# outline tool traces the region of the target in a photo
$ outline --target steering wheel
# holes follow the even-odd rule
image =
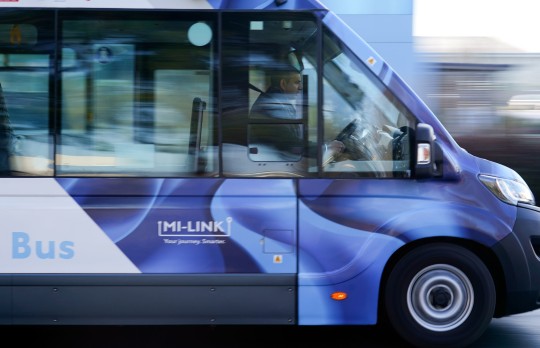
[[[357,127],[356,121],[357,123],[357,119],[355,119],[349,123],[346,127],[342,129],[338,135],[336,136],[335,140],[338,140],[342,142],[347,138],[351,136],[356,130],[358,126]]]
[[[369,126],[359,128],[358,119],[356,119],[351,122],[340,132],[336,138],[344,144],[346,149],[340,156],[341,160],[349,159],[350,160],[355,160],[372,161],[378,159],[379,157],[374,143],[376,130]],[[333,158],[335,161],[337,158]]]

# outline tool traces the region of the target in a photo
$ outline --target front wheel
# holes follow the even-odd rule
[[[422,246],[407,254],[390,273],[384,292],[385,307],[389,322],[403,339],[418,347],[463,347],[469,345],[481,336],[489,325],[495,311],[496,295],[494,283],[489,271],[483,262],[470,251],[460,246],[442,243]]]

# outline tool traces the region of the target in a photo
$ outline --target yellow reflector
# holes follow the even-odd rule
[[[344,292],[335,292],[331,294],[331,298],[338,301],[345,300],[347,298],[347,294]]]

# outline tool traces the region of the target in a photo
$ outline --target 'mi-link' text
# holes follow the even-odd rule
[[[157,221],[158,231],[159,236],[167,236],[171,237],[178,236],[230,236],[231,232],[232,218],[228,217],[225,221],[201,221],[199,220],[191,221],[173,220],[175,221],[161,220]]]

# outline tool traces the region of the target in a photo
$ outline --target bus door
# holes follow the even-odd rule
[[[225,182],[223,187],[227,189],[228,205],[247,235],[259,241],[259,245],[246,244],[260,266],[260,273],[287,274],[292,284],[296,284],[297,258],[297,206],[295,172],[304,165],[298,161],[302,158],[297,153],[292,160],[286,162],[270,147],[255,140],[254,133],[267,127],[280,127],[279,123],[274,123],[270,120],[257,120],[249,114],[256,98],[268,88],[264,68],[272,66],[276,45],[272,45],[268,37],[277,27],[281,28],[282,21],[276,19],[275,14],[256,13],[223,13],[222,45],[221,148],[222,171]],[[302,123],[301,108],[299,120],[289,120],[297,126]]]
[[[222,171],[225,181],[224,187],[236,188],[228,190],[230,208],[241,221],[240,225],[261,243],[255,250],[259,253],[257,259],[263,273],[288,274],[293,284],[296,284],[298,223],[297,216],[297,179],[306,173],[307,163],[301,153],[290,150],[299,145],[285,146],[279,150],[270,142],[272,135],[278,146],[284,130],[292,128],[307,132],[307,107],[302,107],[302,94],[293,94],[291,98],[299,98],[297,108],[289,119],[274,119],[254,115],[252,111],[257,99],[267,91],[270,86],[271,73],[284,65],[290,53],[294,52],[294,38],[275,34],[286,32],[292,22],[308,27],[305,32],[311,34],[316,30],[310,16],[289,13],[285,17],[271,13],[223,13],[222,46],[221,131]],[[265,139],[257,137],[269,129]],[[283,39],[279,42],[271,42],[275,39]],[[298,39],[300,34],[293,36]]]

